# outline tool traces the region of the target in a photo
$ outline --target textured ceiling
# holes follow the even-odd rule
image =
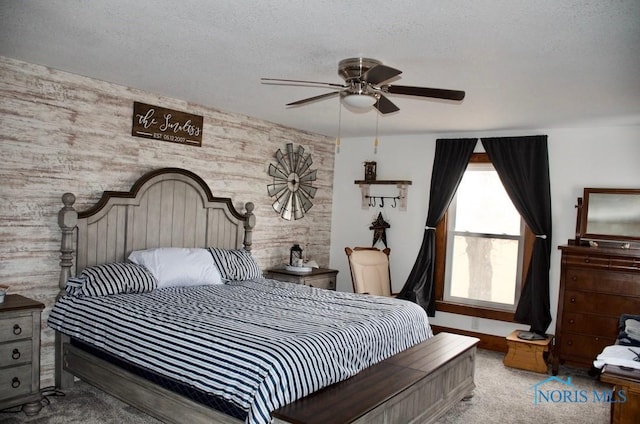
[[[389,95],[401,111],[379,117],[380,134],[544,128],[601,124],[640,124],[640,0],[410,0],[394,2],[375,0],[270,0],[240,1],[182,0],[107,0],[103,1],[59,0],[0,0],[0,55],[201,104],[225,111],[237,112],[297,128],[333,136],[337,134],[339,108],[338,97],[288,109],[286,103],[328,92],[323,88],[264,85],[260,81],[261,76],[342,83],[336,68],[341,59],[361,56],[375,58],[404,72],[395,84],[466,90],[466,98],[461,103]],[[342,136],[368,136],[374,134],[377,112],[356,113],[342,109]]]

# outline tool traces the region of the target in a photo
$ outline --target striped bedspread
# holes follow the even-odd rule
[[[145,294],[121,294],[97,297],[81,297],[63,296],[55,305],[48,320],[49,327],[85,342],[137,365],[186,383],[205,392],[221,397],[247,411],[246,423],[265,424],[271,422],[270,412],[323,387],[348,378],[369,366],[424,340],[432,335],[425,311],[415,304],[400,300],[324,290],[272,280],[261,279],[254,281],[241,281],[220,285],[158,289]]]

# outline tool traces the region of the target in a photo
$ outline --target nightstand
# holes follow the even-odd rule
[[[20,405],[26,415],[37,415],[42,408],[40,390],[40,336],[41,312],[45,305],[41,303],[16,294],[5,295],[5,301],[0,306],[0,410]]]
[[[290,271],[282,267],[271,269],[264,274],[266,278],[306,285],[307,286],[332,290],[336,290],[336,278],[338,271],[336,270],[325,268],[314,268],[309,272],[300,272]]]

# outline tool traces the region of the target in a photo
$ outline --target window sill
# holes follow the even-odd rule
[[[478,307],[462,304],[446,302],[441,300],[436,300],[436,311],[446,312],[451,313],[476,317],[495,320],[509,322],[514,322],[514,312],[511,312],[502,310]]]

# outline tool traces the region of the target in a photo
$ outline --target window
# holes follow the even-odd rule
[[[524,274],[534,238],[510,200],[494,168],[486,154],[474,154],[445,217],[438,226],[436,248],[436,283],[437,309],[494,319],[511,320],[519,298]]]

